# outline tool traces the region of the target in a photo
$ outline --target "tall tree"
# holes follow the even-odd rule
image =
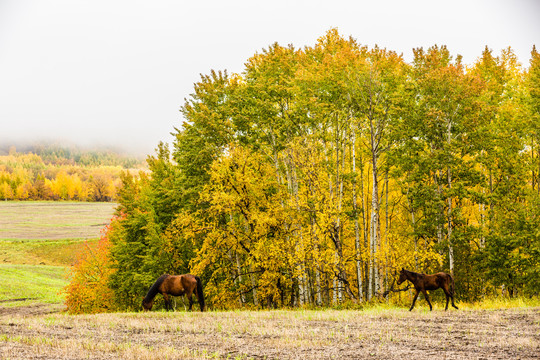
[[[381,291],[380,267],[378,263],[381,259],[379,255],[380,239],[380,210],[381,198],[380,175],[381,169],[385,167],[385,155],[392,146],[393,126],[399,116],[399,105],[402,101],[405,70],[403,59],[394,52],[376,47],[367,53],[364,49],[363,63],[350,74],[350,99],[354,116],[359,122],[358,127],[365,137],[366,144],[370,162],[372,179],[370,221],[369,235],[370,259],[368,290],[368,300],[376,293]]]
[[[226,72],[218,72],[212,71],[210,75],[201,76],[201,81],[194,85],[194,92],[188,100],[187,98],[181,110],[186,120],[181,129],[176,128],[173,157],[181,172],[183,190],[180,194],[184,197],[181,201],[184,206],[193,210],[197,209],[198,194],[202,191],[203,186],[209,181],[208,171],[213,161],[219,158],[227,148],[233,137],[234,130],[228,105],[231,83]]]
[[[530,64],[526,76],[526,85],[528,92],[528,103],[530,111],[530,118],[529,122],[530,130],[530,149],[532,165],[531,173],[532,175],[532,188],[540,194],[540,55],[534,45],[531,54]]]
[[[481,127],[483,120],[476,94],[480,93],[481,83],[475,76],[467,74],[459,56],[454,62],[447,48],[434,46],[426,51],[422,49],[415,49],[415,56],[411,76],[409,111],[404,117],[405,138],[401,141],[400,148],[401,156],[405,156],[400,165],[406,178],[404,184],[412,217],[415,236],[424,240],[422,246],[428,249],[435,246],[441,251],[446,248],[447,266],[452,274],[455,270],[455,247],[464,242],[468,228],[462,212],[466,201],[472,200],[472,193],[468,189],[472,190],[478,178],[474,160],[478,152],[478,146],[471,140],[478,139],[477,132]]]

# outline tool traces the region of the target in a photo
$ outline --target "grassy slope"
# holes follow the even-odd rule
[[[25,265],[2,264],[0,267],[0,277],[2,284],[0,288],[0,300],[4,306],[8,306],[23,303],[22,298],[26,301],[35,301],[49,303],[58,303],[64,301],[60,291],[66,284],[66,268],[61,266]]]
[[[72,264],[87,241],[92,242],[97,240],[103,227],[110,219],[115,204],[105,203],[50,202],[0,202],[0,284],[0,306],[13,306],[26,304],[30,301],[49,303],[59,303],[63,301],[60,292],[67,283],[67,268]],[[17,299],[30,299],[27,301],[21,301]]]

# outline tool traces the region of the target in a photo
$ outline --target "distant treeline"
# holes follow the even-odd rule
[[[97,166],[120,166],[126,169],[145,167],[146,163],[143,159],[132,156],[123,155],[119,151],[107,150],[85,150],[75,147],[70,147],[48,144],[34,144],[32,145],[16,145],[0,146],[0,156],[7,155],[16,152],[23,154],[31,153],[39,156],[45,164],[60,165]]]
[[[9,150],[0,152],[8,155],[0,155],[0,200],[66,200],[89,201],[113,201],[116,197],[117,190],[121,183],[120,177],[122,172],[134,172],[145,167],[145,162],[139,159],[126,157],[110,151],[84,151],[77,149],[48,146],[35,146],[32,151],[18,152],[13,145]]]

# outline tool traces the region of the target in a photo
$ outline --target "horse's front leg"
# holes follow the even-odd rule
[[[432,304],[431,304],[426,290],[422,290],[422,291],[424,295],[425,299],[427,302],[430,308],[430,311],[432,311]]]
[[[164,297],[166,311],[169,311],[170,304],[170,300],[168,294],[163,294],[163,299]]]
[[[417,291],[416,289],[416,293],[413,299],[412,305],[411,306],[409,310],[410,311],[412,311],[413,307],[414,308],[416,300],[417,300],[419,293],[418,289]]]

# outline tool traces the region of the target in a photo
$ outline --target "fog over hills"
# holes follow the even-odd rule
[[[0,141],[0,156],[7,155],[14,151],[19,154],[26,153],[33,153],[39,155],[46,153],[55,152],[64,154],[69,157],[79,156],[86,153],[109,154],[113,154],[120,158],[133,159],[139,161],[143,161],[149,154],[138,153],[132,150],[118,146],[104,144],[98,145],[80,145],[70,142],[36,141]]]
[[[112,153],[127,157],[138,159],[144,159],[146,156],[155,154],[154,150],[157,145],[153,147],[149,145],[141,147],[134,144],[119,144],[100,142],[94,142],[82,141],[78,142],[70,140],[12,140],[0,137],[0,155],[7,155],[10,151],[14,150],[18,153],[38,153],[44,149],[63,149],[75,152],[89,152]]]
[[[228,2],[212,0],[188,1],[166,0],[155,2],[134,1],[6,0],[0,0],[0,144],[5,147],[15,143],[23,147],[36,141],[94,148],[110,147],[141,156],[153,153],[160,141],[171,143],[174,128],[181,128],[184,119],[179,110],[194,91],[193,84],[200,81],[200,74],[209,74],[211,70],[241,73],[247,60],[277,42],[284,47],[290,44],[297,48],[312,46],[330,29],[335,28],[345,37],[351,36],[361,44],[371,47],[376,45],[401,53],[409,63],[413,58],[413,48],[446,45],[453,56],[462,55],[464,64],[473,64],[487,45],[497,55],[510,45],[521,63],[527,66],[533,44],[538,45],[540,0],[455,0],[451,2],[436,2],[431,0],[329,1],[294,1],[278,0],[259,4],[246,0]]]

